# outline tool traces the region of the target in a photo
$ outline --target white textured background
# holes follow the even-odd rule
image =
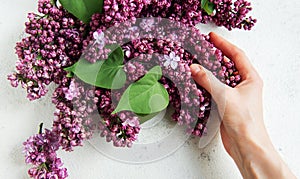
[[[300,0],[285,1],[277,0],[253,0],[253,14],[259,21],[252,31],[248,32],[237,30],[229,32],[223,28],[218,28],[211,26],[201,26],[203,32],[216,31],[245,50],[263,78],[265,83],[264,94],[264,100],[265,122],[273,142],[276,147],[295,174],[300,178],[300,159],[299,155],[300,147],[300,40]],[[15,42],[19,40],[24,27],[27,12],[36,10],[36,1],[30,0],[0,0],[0,102],[0,179],[23,179],[28,178],[26,172],[28,167],[24,163],[24,159],[22,153],[22,142],[37,131],[38,124],[42,121],[46,122],[46,127],[50,127],[54,108],[50,101],[50,95],[36,102],[29,102],[25,97],[25,93],[21,88],[15,89],[11,88],[6,78],[7,74],[14,69],[16,58],[14,51]],[[107,158],[98,153],[88,144],[81,148],[77,148],[73,153],[60,152],[60,155],[69,171],[70,179],[79,178],[83,179],[114,178],[241,178],[239,172],[224,150],[218,135],[209,146],[204,149],[197,148],[197,140],[190,140],[175,153],[168,157],[156,162],[142,165],[131,165],[117,162]]]

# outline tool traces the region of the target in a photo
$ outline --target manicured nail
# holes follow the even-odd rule
[[[194,75],[201,71],[201,70],[200,66],[196,64],[193,64],[190,66],[192,75]]]

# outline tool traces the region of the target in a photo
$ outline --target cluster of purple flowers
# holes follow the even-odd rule
[[[238,0],[233,3],[231,0],[212,0],[212,1],[215,6],[216,11],[212,19],[212,20],[215,24],[219,26],[223,26],[231,31],[233,28],[237,28],[241,29],[242,28],[246,30],[251,30],[252,26],[253,27],[257,20],[250,16],[246,17],[248,13],[252,10],[251,3],[247,1],[243,0]]]
[[[256,20],[251,17],[247,17],[247,14],[252,10],[251,3],[245,0],[237,0],[234,2],[231,0],[213,0],[209,1],[214,5],[214,12],[209,15],[201,6],[201,0],[105,0],[103,8],[104,12],[99,17],[100,21],[96,22],[97,25],[102,25],[106,27],[106,28],[119,22],[123,22],[129,19],[135,18],[150,17],[159,17],[166,18],[194,26],[199,23],[205,23],[212,22],[219,26],[223,26],[230,30],[234,28],[243,28],[246,30],[250,30],[253,26],[255,24]]]
[[[93,97],[94,96],[94,91],[88,88],[84,83],[79,80],[73,79],[69,82],[69,78],[64,77],[64,81],[67,83],[63,83],[56,88],[53,94],[52,101],[56,108],[54,115],[53,127],[52,130],[59,135],[60,144],[63,149],[67,151],[72,151],[74,146],[82,146],[84,140],[92,136],[93,131],[96,127],[92,119],[92,115],[97,112],[97,108],[95,104],[98,99]]]
[[[201,8],[201,0],[122,0],[104,0],[103,13],[94,15],[90,24],[91,30],[88,37],[83,43],[84,47],[89,50],[84,53],[84,57],[91,62],[94,62],[98,59],[106,59],[109,49],[97,48],[100,46],[94,46],[89,42],[95,38],[95,34],[100,34],[109,28],[123,22],[130,20],[135,20],[136,18],[151,17],[159,17],[166,18],[192,26],[194,26],[199,23],[205,23],[212,22],[219,26],[223,26],[231,31],[234,28],[249,30],[253,27],[256,22],[251,16],[247,17],[247,14],[252,10],[250,2],[243,0],[238,0],[233,3],[232,0],[212,0],[215,9],[213,14],[209,15],[206,11]],[[104,43],[105,39],[98,39]]]
[[[105,34],[105,44],[115,43],[124,44],[122,47],[125,55],[124,63],[125,63],[124,69],[127,75],[129,84],[137,80],[146,73],[149,69],[155,65],[163,66],[163,77],[160,82],[165,86],[170,96],[170,103],[176,112],[172,115],[173,119],[181,125],[186,125],[188,132],[201,137],[206,131],[206,124],[210,113],[211,97],[207,91],[193,83],[191,79],[191,73],[189,67],[192,63],[199,63],[208,69],[224,83],[233,87],[237,85],[240,81],[240,76],[232,61],[223,58],[223,54],[210,43],[208,36],[204,35],[198,30],[194,28],[190,28],[179,23],[167,21],[160,18],[146,18],[133,20],[129,22],[118,24],[117,27],[106,29]],[[109,94],[105,99],[106,101],[103,105],[109,106],[108,115],[116,107],[112,100],[119,101],[122,92],[111,95],[111,92],[100,88],[99,90]],[[95,38],[90,44],[95,44]],[[164,55],[161,58],[158,54]],[[113,142],[117,138],[112,138]],[[100,101],[104,98],[99,98]]]
[[[27,171],[30,177],[38,179],[55,179],[57,178],[62,179],[67,178],[68,174],[67,173],[67,169],[62,167],[63,165],[61,159],[57,157],[56,151],[58,150],[60,145],[58,140],[58,136],[52,131],[46,129],[44,133],[42,133],[40,128],[40,133],[32,136],[23,143],[24,147],[25,158],[26,158],[25,162],[34,166]]]
[[[67,151],[72,151],[74,147],[83,145],[83,141],[90,138],[95,131],[100,130],[100,135],[117,147],[131,147],[132,143],[136,140],[141,127],[138,116],[132,112],[126,111],[111,115],[127,86],[141,78],[154,65],[162,66],[163,76],[160,81],[169,93],[170,104],[175,110],[171,118],[179,124],[187,126],[187,132],[201,137],[206,132],[206,124],[210,113],[211,103],[211,96],[207,91],[193,82],[189,66],[193,63],[199,63],[211,71],[216,77],[229,86],[234,87],[240,82],[241,78],[232,61],[225,59],[221,51],[215,48],[209,41],[209,37],[192,27],[198,23],[205,23],[212,22],[219,26],[223,26],[230,30],[236,28],[250,30],[257,20],[246,16],[251,9],[250,3],[244,0],[237,0],[233,4],[232,0],[210,0],[214,5],[214,13],[210,15],[201,8],[201,0],[104,0],[102,14],[94,14],[89,25],[84,24],[60,6],[53,5],[50,0],[38,0],[38,14],[29,13],[25,31],[29,35],[16,44],[16,52],[18,59],[16,66],[16,72],[7,76],[14,88],[20,85],[27,90],[29,100],[39,99],[47,93],[47,86],[53,81],[57,86],[52,97],[52,102],[56,107],[52,129],[31,137],[24,143],[26,158],[26,162],[34,166],[27,172],[32,178],[66,178],[68,173],[55,153],[60,147]],[[117,90],[112,90],[95,87],[86,84],[76,77],[68,78],[64,68],[72,65],[82,57],[93,63],[100,59],[104,61],[111,50],[104,47],[108,44],[121,44],[124,52],[124,70],[127,76],[127,81],[123,89]],[[156,17],[173,20],[171,24],[164,21],[144,17]]]
[[[8,78],[11,82],[12,86],[17,87],[20,83],[23,88],[27,90],[29,100],[33,100],[38,99],[46,94],[48,90],[47,90],[46,86],[53,82],[60,85],[62,78],[66,73],[63,68],[72,64],[78,60],[82,52],[82,45],[84,26],[81,22],[65,11],[62,7],[58,8],[50,4],[50,0],[39,0],[38,5],[38,11],[42,14],[29,13],[28,16],[29,22],[26,22],[26,33],[29,35],[21,41],[17,43],[16,49],[16,53],[19,59],[16,64],[16,72],[8,76]]]

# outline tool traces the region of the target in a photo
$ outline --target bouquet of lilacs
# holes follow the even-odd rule
[[[234,87],[240,82],[241,78],[232,61],[225,59],[221,51],[215,48],[207,36],[194,27],[198,23],[214,23],[230,30],[236,28],[250,30],[257,21],[251,17],[246,16],[251,9],[250,3],[244,0],[191,0],[184,1],[176,0],[68,0],[38,0],[38,13],[28,13],[29,21],[25,23],[27,36],[15,45],[18,58],[16,65],[16,71],[7,76],[14,88],[20,85],[27,91],[27,98],[32,101],[47,95],[49,83],[55,83],[56,87],[52,97],[52,103],[56,106],[52,128],[44,130],[41,124],[39,133],[29,138],[24,144],[26,163],[33,164],[28,173],[31,178],[66,178],[68,174],[56,152],[60,148],[67,151],[72,151],[74,147],[83,145],[83,141],[90,139],[95,131],[100,131],[100,135],[117,147],[131,147],[140,132],[140,124],[148,120],[145,116],[157,113],[169,107],[174,109],[172,119],[179,124],[186,127],[186,132],[200,137],[208,132],[206,126],[210,114],[211,102],[211,95],[200,86],[196,85],[192,79],[189,67],[192,63],[199,63],[209,70],[225,84]]]

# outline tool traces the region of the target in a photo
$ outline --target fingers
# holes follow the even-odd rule
[[[193,64],[190,66],[193,79],[195,80],[197,84],[198,84],[208,91],[212,96],[217,103],[224,100],[225,94],[226,91],[229,87],[222,83],[209,71],[200,65],[196,64]]]
[[[235,63],[235,64],[241,75],[243,79],[243,80],[256,76],[256,72],[252,65],[243,51],[231,43],[220,36],[213,32],[212,32],[209,34],[211,42],[215,45],[215,47],[221,50],[225,56],[226,56]]]

